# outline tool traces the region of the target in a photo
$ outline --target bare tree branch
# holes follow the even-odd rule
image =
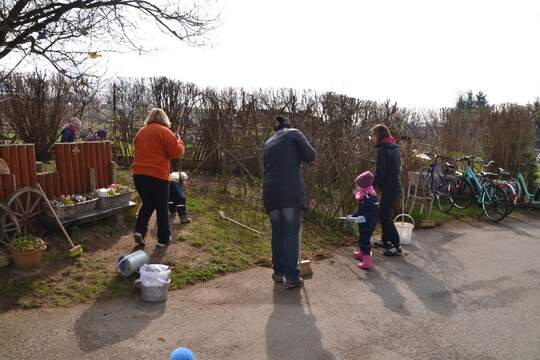
[[[0,11],[0,60],[9,56],[24,56],[29,53],[45,59],[57,70],[64,75],[74,78],[80,75],[79,66],[88,59],[88,54],[92,52],[103,51],[103,48],[95,48],[95,41],[99,41],[100,46],[110,44],[143,52],[144,46],[136,39],[141,39],[142,34],[138,29],[142,22],[153,21],[162,32],[191,45],[199,45],[204,42],[206,33],[217,25],[217,17],[206,16],[198,5],[183,6],[184,2],[173,2],[165,0],[148,1],[142,0],[77,0],[73,1],[35,0],[6,0],[4,7],[10,11]],[[20,63],[15,60],[16,68]],[[141,22],[135,19],[140,16]]]

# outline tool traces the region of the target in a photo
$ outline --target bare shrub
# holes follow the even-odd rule
[[[36,72],[30,74],[13,74],[6,78],[4,82],[6,100],[5,113],[6,119],[10,127],[21,141],[35,144],[37,160],[46,161],[50,159],[50,149],[57,139],[61,125],[76,111],[77,104],[69,103],[69,96],[72,84],[64,78],[58,75],[48,75],[44,73]]]

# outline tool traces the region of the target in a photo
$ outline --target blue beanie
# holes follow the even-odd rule
[[[196,360],[191,350],[187,348],[181,347],[180,347],[176,349],[171,353],[170,360]]]

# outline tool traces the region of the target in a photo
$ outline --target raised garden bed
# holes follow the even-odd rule
[[[63,219],[80,216],[80,215],[94,210],[99,199],[90,195],[85,196],[81,195],[69,195],[67,196],[62,196],[58,198],[53,200],[52,203],[54,209],[60,219]]]
[[[103,210],[115,208],[120,207],[129,203],[133,192],[128,186],[117,184],[113,184],[107,188],[98,189],[96,192],[98,197],[97,209]]]

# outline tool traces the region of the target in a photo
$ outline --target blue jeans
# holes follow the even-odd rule
[[[298,266],[301,226],[302,220],[302,210],[295,208],[283,208],[270,211],[269,214],[272,230],[272,255],[274,274],[278,276],[285,276],[287,282],[293,282],[299,280],[299,271]]]
[[[187,215],[186,206],[186,198],[180,184],[175,182],[170,182],[169,187],[169,212],[172,214],[178,213],[180,217]]]

